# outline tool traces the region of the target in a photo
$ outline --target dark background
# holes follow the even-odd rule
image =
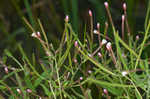
[[[9,50],[13,53],[17,54],[17,46],[20,42],[27,53],[28,54],[35,52],[40,52],[40,45],[38,41],[30,36],[32,32],[26,25],[22,19],[23,16],[28,19],[28,20],[32,25],[36,31],[40,31],[39,26],[37,22],[38,17],[41,21],[43,25],[49,39],[49,42],[52,42],[56,48],[58,46],[63,32],[64,24],[64,19],[66,15],[69,15],[74,31],[78,34],[83,33],[85,25],[87,26],[87,30],[88,32],[89,22],[88,10],[91,9],[93,13],[94,27],[95,28],[97,22],[100,22],[101,26],[101,31],[104,31],[104,25],[105,21],[108,21],[108,19],[104,5],[105,0],[0,0],[0,52],[0,56],[3,56],[5,48]],[[121,24],[121,15],[123,14],[122,5],[125,1],[127,4],[127,11],[129,24],[132,34],[134,35],[138,34],[139,31],[144,31],[144,25],[146,13],[146,10],[148,6],[148,0],[112,0],[114,1],[108,0],[110,6],[109,6],[112,14],[113,20],[115,24],[116,29],[120,30]]]

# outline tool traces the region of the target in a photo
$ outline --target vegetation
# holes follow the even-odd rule
[[[26,16],[19,5],[20,1],[14,0],[10,0],[16,9],[19,17],[22,21],[22,26],[11,34],[7,30],[4,23],[7,21],[2,20],[0,27],[4,34],[2,36],[2,47],[0,61],[1,73],[0,78],[0,99],[71,99],[120,99],[150,99],[150,84],[149,55],[148,55],[150,31],[150,22],[149,18],[150,8],[150,1],[148,2],[148,6],[144,24],[143,32],[133,33],[137,31],[134,28],[135,20],[132,19],[130,14],[128,18],[128,8],[125,2],[123,3],[121,8],[123,13],[121,19],[121,25],[119,29],[115,28],[117,27],[112,17],[110,7],[111,2],[104,2],[103,9],[107,14],[108,21],[101,21],[95,25],[94,15],[92,10],[88,10],[89,23],[80,29],[79,24],[81,24],[78,15],[78,0],[72,0],[72,14],[69,14],[69,9],[67,0],[62,0],[61,4],[64,12],[68,14],[62,22],[60,17],[58,17],[54,8],[54,1],[46,1],[52,4],[49,5],[52,15],[52,25],[48,25],[48,19],[41,13],[42,18],[35,17],[32,12],[29,0],[24,0]],[[129,6],[129,12],[132,11],[134,2],[126,1]],[[61,34],[61,41],[57,35],[59,34],[48,34],[47,31],[56,32],[60,32],[59,37]],[[43,2],[32,0],[36,3],[33,8],[43,4]],[[98,0],[89,0],[94,5],[99,4]],[[57,26],[49,29],[48,26],[52,26],[54,24]],[[102,10],[97,5],[97,11]],[[98,15],[98,19],[100,17],[103,15]],[[64,26],[61,25],[64,21]]]

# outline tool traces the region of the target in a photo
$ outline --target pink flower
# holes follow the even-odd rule
[[[102,56],[103,55],[99,52],[98,51],[98,55],[101,59]]]
[[[75,41],[74,46],[77,47],[78,47],[78,43],[79,42]]]
[[[122,21],[126,20],[125,19],[125,15],[123,13],[122,17]]]
[[[31,93],[33,91],[30,89],[25,90],[29,93]]]
[[[137,35],[136,38],[136,40],[139,40],[139,35]]]
[[[123,3],[123,9],[125,12],[127,8],[126,3]]]
[[[8,68],[6,67],[4,69],[6,74],[7,73],[8,75]]]
[[[104,2],[105,7],[108,8],[108,2]]]
[[[88,70],[88,73],[91,74],[93,72],[90,70]]]
[[[81,80],[83,80],[83,77],[78,78]]]
[[[68,22],[69,21],[69,17],[70,16],[66,15],[65,20],[65,22]]]
[[[16,89],[19,94],[21,94],[21,90],[18,88]]]
[[[104,94],[108,94],[108,93],[107,89],[103,89]]]
[[[93,11],[89,10],[89,16],[92,16],[92,12]]]
[[[100,27],[100,23],[97,23],[97,29],[101,28]]]

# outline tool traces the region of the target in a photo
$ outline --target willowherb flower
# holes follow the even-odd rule
[[[108,42],[106,45],[107,50],[111,50],[112,46],[111,48],[111,42]]]
[[[75,59],[77,58],[73,59],[74,63],[77,63],[77,59]]]
[[[83,80],[83,77],[78,78],[81,80]]]
[[[103,89],[104,94],[108,94],[108,93],[107,89]]]
[[[93,72],[90,70],[88,70],[88,73],[91,74]]]
[[[18,88],[15,90],[20,94],[21,94],[21,90]]]
[[[123,13],[122,18],[123,23],[125,19],[125,15]]]
[[[126,3],[123,3],[123,9],[125,12],[127,8]]]
[[[75,47],[78,47],[78,41],[75,41],[74,44]]]
[[[102,56],[103,55],[99,52],[98,51],[98,55],[101,59]]]
[[[66,22],[68,23],[69,21],[69,16],[67,15],[66,14],[65,21]]]
[[[8,68],[6,67],[4,67],[5,73],[8,74]]]
[[[139,35],[136,35],[136,40],[139,40]]]
[[[40,96],[39,99],[42,99]]]
[[[100,27],[100,23],[97,23],[97,29],[101,28]]]
[[[108,2],[104,2],[105,7],[108,8]]]
[[[30,89],[25,90],[29,93],[32,93],[32,90]]]
[[[126,71],[124,71],[121,73],[123,77],[124,76],[125,76],[129,73]]]
[[[103,45],[107,43],[107,40],[105,39],[103,39],[101,44]]]
[[[92,12],[93,11],[89,10],[89,16],[92,16]]]
[[[96,30],[93,31],[94,34],[98,34],[98,31]]]
[[[41,35],[39,31],[36,33],[39,38],[41,37]]]

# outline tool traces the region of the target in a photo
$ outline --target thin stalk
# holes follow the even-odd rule
[[[111,75],[117,76],[117,75],[107,69],[102,66],[102,64],[101,64],[92,58],[87,55],[81,50],[78,48],[78,49],[80,52],[85,58],[89,60],[98,67],[104,71]]]
[[[91,15],[90,20],[91,25],[90,23],[91,29],[90,28],[91,37],[91,41],[93,44],[93,17]]]
[[[46,42],[47,47],[49,50],[49,45],[47,37],[42,24],[39,18],[38,21],[38,22],[42,31],[44,38]]]
[[[25,17],[22,18],[24,21],[32,31],[33,32],[35,32],[34,28],[32,27],[30,23],[29,23]]]
[[[130,33],[130,30],[127,17],[126,11],[124,12],[125,14],[125,21],[127,29],[127,30],[130,36],[131,31]]]
[[[110,52],[111,56],[117,70],[117,63],[116,58],[112,49],[110,49]]]
[[[114,26],[114,25],[111,14],[109,8],[108,2],[105,2],[104,4],[109,18],[110,22],[112,26],[113,28]]]
[[[149,7],[150,3],[150,0],[148,2],[148,6],[146,14],[145,22],[144,26],[145,24],[145,30],[146,30],[148,23],[148,22],[150,15],[150,5]]]
[[[142,42],[140,51],[139,52],[138,56],[136,61],[135,68],[136,69],[140,59],[140,57],[144,48],[145,43],[147,39],[150,27],[150,20],[147,28],[146,31],[143,42]]]
[[[104,35],[106,39],[107,37],[108,25],[108,24],[107,20],[105,23],[105,26]]]
[[[55,64],[56,62],[55,67],[56,65],[55,69],[56,67],[56,72],[58,81],[60,94],[60,98],[63,99],[62,95],[61,84],[60,80],[59,73],[57,65],[57,62],[55,58]]]
[[[98,22],[97,24],[98,36],[99,46],[101,41],[100,34],[100,24]]]
[[[12,95],[17,99],[20,99],[16,96],[15,92],[14,94],[13,92],[9,86],[5,83],[1,81],[0,82],[0,83],[6,87],[11,94]]]
[[[102,45],[101,43],[100,46],[92,53],[92,57],[93,56],[101,49]]]
[[[143,99],[140,93],[132,80],[126,76],[125,76],[133,85],[136,91],[140,98],[141,99]]]
[[[92,12],[93,11],[89,10],[90,22],[90,30],[91,40],[90,44],[91,48],[92,51],[93,38],[93,17]]]
[[[123,8],[125,17],[125,21],[128,33],[130,35],[131,32],[130,31],[129,24],[128,23],[127,12],[126,13],[127,7],[125,2],[123,5]]]
[[[81,90],[84,95],[85,99],[88,99],[88,97],[85,90],[82,86],[80,82],[80,79],[78,82]]]
[[[125,17],[126,16],[122,15],[122,38],[124,41],[124,25]]]
[[[52,86],[51,87],[51,83],[49,81],[50,88],[54,97],[54,99],[57,99]]]

